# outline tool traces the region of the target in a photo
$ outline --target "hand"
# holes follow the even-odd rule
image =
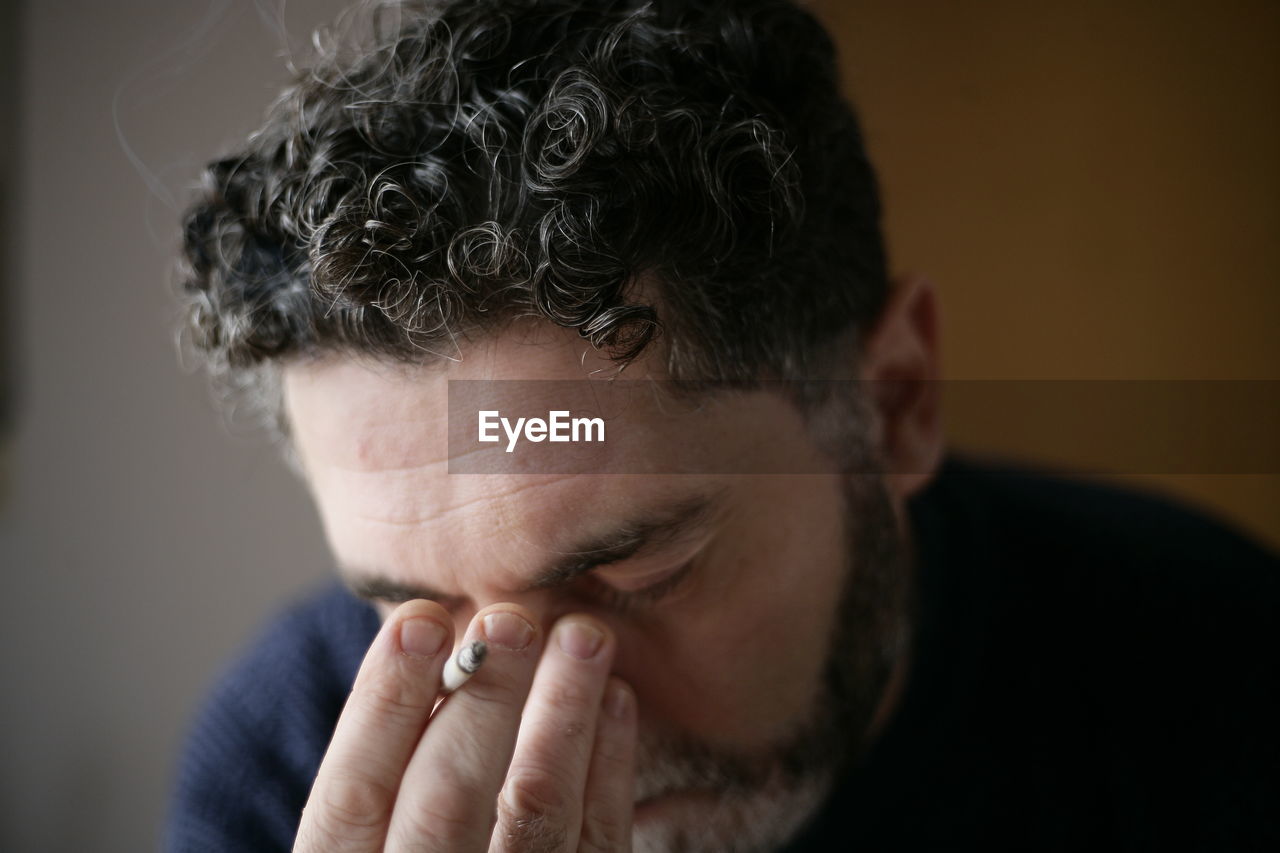
[[[634,694],[623,682],[609,675],[616,644],[606,626],[586,615],[569,615],[558,620],[546,641],[527,611],[512,604],[494,605],[478,613],[467,630],[466,641],[485,640],[489,652],[479,672],[436,707],[443,666],[453,649],[452,621],[445,610],[433,601],[405,602],[388,618],[367,653],[303,811],[294,851],[425,851],[515,853],[519,851],[630,851],[636,718]]]

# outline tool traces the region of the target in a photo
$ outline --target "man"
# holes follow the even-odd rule
[[[887,281],[876,190],[852,111],[839,97],[831,42],[810,15],[781,0],[694,3],[451,0],[384,10],[366,44],[328,48],[282,97],[244,149],[213,164],[186,224],[184,283],[192,341],[215,375],[265,408],[316,500],[345,585],[289,611],[219,686],[194,730],[181,773],[167,844],[179,850],[785,850],[866,849],[1159,847],[1190,841],[1208,850],[1260,844],[1274,835],[1276,566],[1269,554],[1211,523],[1153,500],[945,459],[935,392],[938,320],[927,281]],[[601,444],[560,446],[547,437],[566,395],[599,407]],[[454,650],[479,642],[488,650],[478,672],[441,702],[442,676]],[[484,434],[514,407],[549,413],[536,430]]]

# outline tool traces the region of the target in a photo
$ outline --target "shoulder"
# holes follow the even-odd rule
[[[1037,633],[1054,632],[1059,643],[1088,644],[1091,636],[1115,650],[1165,642],[1167,648],[1196,642],[1199,655],[1228,643],[1275,634],[1280,606],[1280,559],[1260,543],[1223,522],[1167,497],[1115,485],[1024,468],[950,459],[939,478],[928,511],[944,518],[945,541],[963,543],[948,565],[990,595],[994,612],[1010,623]],[[1246,653],[1264,655],[1267,648],[1251,644]]]
[[[1267,764],[1280,759],[1274,720],[1280,709],[1273,689],[1280,660],[1280,561],[1262,545],[1228,525],[1168,498],[1116,486],[1022,468],[951,459],[920,506],[950,601],[944,607],[969,641],[965,690],[973,695],[986,754],[1022,781],[1009,798],[1051,791],[1027,807],[1049,811],[1068,807],[1097,820],[1099,833],[1121,817],[1154,834],[1180,825],[1225,843],[1278,829],[1264,806],[1280,793]],[[965,602],[965,613],[957,614],[956,600]]]
[[[339,711],[366,650],[380,624],[374,610],[334,583],[296,601],[275,614],[214,684],[204,715],[220,715],[252,725],[254,733],[271,732],[274,745],[299,757],[315,747],[318,735],[324,738],[318,747],[325,748],[336,701]]]
[[[378,617],[372,609],[334,583],[280,610],[216,680],[188,734],[179,765],[166,838],[167,850],[229,849],[268,850],[291,848],[297,819],[365,650],[378,628]]]
[[[937,499],[945,511],[959,507],[982,522],[985,541],[1003,558],[1023,561],[1022,574],[1036,575],[1038,565],[1048,574],[1056,567],[1090,565],[1104,571],[1122,569],[1111,575],[1114,581],[1149,579],[1176,585],[1191,584],[1201,593],[1228,598],[1251,595],[1280,595],[1280,566],[1277,556],[1251,537],[1223,521],[1165,495],[1136,488],[1004,463],[953,457],[948,459],[936,483]]]
[[[277,694],[297,690],[310,693],[320,689],[341,689],[344,696],[354,678],[368,645],[379,628],[379,618],[371,606],[353,596],[340,584],[333,582],[295,601],[279,611],[270,619],[220,680],[218,692],[239,693],[239,688],[252,683],[259,690]]]

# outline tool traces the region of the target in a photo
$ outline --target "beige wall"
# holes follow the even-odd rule
[[[0,513],[0,683],[3,687],[0,763],[0,851],[150,851],[170,786],[170,766],[183,730],[214,674],[275,606],[331,571],[325,545],[305,494],[256,436],[230,432],[217,421],[202,380],[179,371],[171,338],[175,311],[168,286],[178,218],[168,199],[184,197],[202,161],[253,128],[284,73],[278,40],[256,10],[281,4],[224,0],[41,0],[27,4],[21,35],[21,159],[7,255],[18,302],[16,314],[19,396],[7,499]],[[309,0],[288,4],[290,31],[299,34],[332,15],[340,3]],[[130,162],[117,131],[152,175],[154,192]]]
[[[1266,0],[1031,3],[1009,0],[957,3],[940,0],[827,0],[814,4],[839,41],[846,85],[859,107],[887,202],[886,226],[895,269],[929,274],[942,292],[944,375],[954,379],[1039,379],[1280,380],[1280,50],[1280,4]],[[1032,417],[1011,430],[1007,412],[972,405],[952,411],[951,432],[962,446],[1010,450],[1061,464],[1125,458],[1090,434]],[[1280,546],[1280,479],[1271,463],[1266,474],[1129,476],[1129,480],[1170,491],[1209,507]],[[1279,392],[1267,385],[1270,413]],[[1195,399],[1204,389],[1188,385],[1186,395]],[[1143,442],[1142,429],[1125,439]]]

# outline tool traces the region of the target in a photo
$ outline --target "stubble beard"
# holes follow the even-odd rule
[[[714,806],[682,809],[671,816],[637,824],[633,829],[633,853],[764,853],[777,850],[794,837],[822,806],[840,776],[865,749],[872,720],[884,696],[895,665],[905,652],[908,633],[906,547],[881,476],[856,473],[845,478],[845,531],[848,556],[822,686],[808,714],[797,723],[791,735],[768,750],[749,755],[720,750],[690,737],[641,735],[637,756],[636,796],[639,801],[677,791],[714,791]]]

